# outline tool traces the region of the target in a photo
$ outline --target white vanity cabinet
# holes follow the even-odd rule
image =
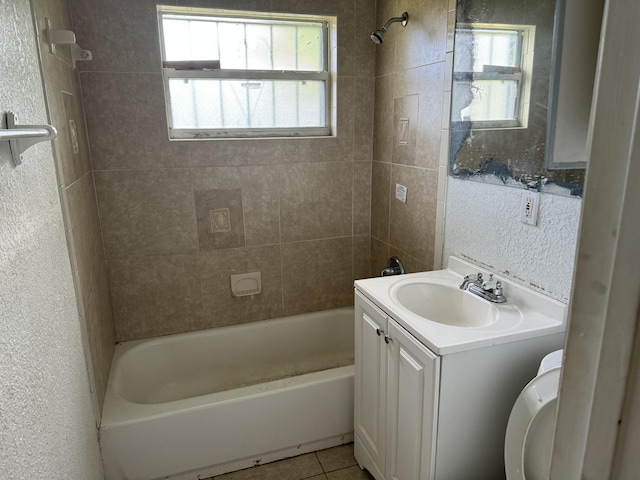
[[[439,358],[413,337],[401,326],[363,296],[356,292],[356,318],[355,345],[356,353],[355,416],[356,458],[376,479],[411,480],[433,478],[433,461],[435,450],[435,417],[437,410],[439,378]]]
[[[541,358],[548,353],[563,346],[564,332],[555,329],[526,338],[515,337],[509,341],[495,341],[478,346],[442,350],[430,349],[404,326],[402,317],[395,313],[386,314],[385,302],[376,303],[375,297],[355,289],[355,384],[354,449],[356,460],[378,480],[504,480],[504,438],[510,411],[522,388],[534,377]],[[369,285],[392,281],[371,279]]]

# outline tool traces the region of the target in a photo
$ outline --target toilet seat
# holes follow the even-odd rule
[[[516,401],[509,418],[505,440],[505,467],[507,480],[535,480],[547,478],[551,455],[551,448],[561,368],[558,366],[545,371],[531,381],[523,390]]]

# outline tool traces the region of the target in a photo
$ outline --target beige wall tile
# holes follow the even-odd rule
[[[371,227],[371,178],[372,162],[354,162],[354,169],[353,204],[353,235],[369,235]]]
[[[92,363],[94,380],[99,407],[101,409],[115,346],[115,333],[110,300],[110,293],[95,195],[93,177],[90,172],[66,189],[67,206],[69,211],[71,240],[70,251],[78,272],[75,277],[77,294],[80,298]]]
[[[355,0],[355,12],[354,45],[356,54],[354,59],[355,75],[359,77],[375,77],[375,57],[376,45],[370,40],[369,36],[371,32],[379,28],[376,24],[376,0]]]
[[[161,73],[83,73],[81,77],[92,155],[93,165],[96,170],[170,167],[189,166],[189,151],[185,142],[169,142],[168,135],[164,99],[164,92]]]
[[[391,165],[386,163],[372,162],[371,201],[371,235],[383,241],[388,241],[389,235],[389,214],[390,190],[390,185]]]
[[[371,274],[371,237],[367,234],[362,236],[353,236],[353,243],[354,267],[354,279],[370,278]]]
[[[204,327],[208,328],[226,325],[237,324],[283,316],[281,263],[280,246],[271,246],[234,249],[219,251],[201,252],[199,258],[204,315]],[[258,295],[236,298],[231,295],[230,275],[250,272],[261,272],[262,292]]]
[[[416,143],[418,131],[418,115],[419,95],[408,95],[403,97],[395,98],[394,103],[393,129],[394,133],[393,146],[393,163],[408,165],[415,165],[416,161]]]
[[[35,0],[33,4],[33,11],[37,27],[42,64],[42,70],[50,120],[58,131],[58,137],[54,142],[54,147],[63,214],[72,268],[76,297],[83,335],[84,347],[89,357],[88,362],[98,421],[100,417],[115,344],[115,333],[110,300],[110,295],[94,186],[82,99],[77,72],[72,67],[69,46],[56,46],[54,55],[50,51],[45,32],[45,17],[50,20],[53,29],[71,29],[71,19],[68,2],[64,0]],[[76,136],[72,142],[69,120],[73,120]]]
[[[354,161],[367,161],[371,162],[373,157],[373,135],[374,117],[375,79],[371,78],[357,78],[355,82],[354,123]]]
[[[197,253],[176,255],[133,257],[110,260],[108,264],[109,278],[117,341],[124,341],[151,337],[201,329],[203,325],[200,280]]]
[[[282,245],[282,261],[284,314],[289,315],[348,306],[353,304],[353,246],[351,237],[292,243]]]
[[[50,122],[56,129],[58,133],[57,136],[52,143],[55,154],[55,158],[57,170],[59,172],[57,180],[59,185],[67,185],[71,183],[75,180],[72,170],[72,165],[73,153],[68,130],[68,125],[65,112],[64,99],[68,94],[60,90],[56,90],[51,87],[47,89],[47,102],[49,109]]]
[[[383,242],[376,238],[371,237],[371,273],[372,277],[380,276],[381,271],[385,268],[390,257],[389,250],[389,246],[387,243]]]
[[[108,259],[122,256],[195,252],[198,247],[193,188],[190,169],[160,169],[154,170],[120,171],[95,171],[96,188],[106,254]]]
[[[435,225],[437,194],[437,171],[433,171],[397,165],[392,165],[391,184],[394,188],[396,183],[406,186],[408,191],[406,203],[401,202],[391,195],[390,206],[390,229],[389,244],[417,258],[427,260],[430,266],[433,262],[433,243],[435,231]]]
[[[70,11],[68,1],[64,0],[34,0],[32,3],[34,16],[36,20],[37,29],[37,33],[41,40],[45,43],[45,48],[41,50],[43,54],[49,51],[49,45],[44,31],[45,27],[45,23],[44,19],[48,17],[52,29],[72,30]],[[55,46],[53,55],[68,65],[72,64],[69,46],[61,45]]]
[[[188,142],[192,166],[241,166],[289,163],[292,155],[292,145],[297,139],[286,140],[278,139],[239,139],[237,140],[219,140]]]
[[[398,0],[399,12],[408,11],[410,15],[408,26],[398,33],[397,41],[396,70],[404,70],[436,62],[444,61],[446,42],[446,22],[448,10],[448,0]]]
[[[90,154],[86,128],[84,111],[81,96],[62,92],[65,118],[63,131],[64,137],[59,141],[66,144],[65,151],[65,157],[61,159],[64,181],[65,185],[69,185],[91,170]]]
[[[250,166],[242,167],[193,168],[193,178],[195,191],[211,189],[241,189],[244,212],[244,232],[246,245],[251,246],[275,244],[280,243],[279,218],[278,182],[277,166]]]
[[[394,74],[376,78],[375,93],[375,99],[373,160],[384,162],[391,162],[393,153],[393,140],[394,136],[393,121],[394,95],[394,88],[395,76]]]
[[[200,251],[245,247],[245,229],[241,189],[209,189],[207,190],[196,190],[194,194],[199,246]]]
[[[434,264],[433,269],[436,270],[443,268],[444,240],[444,235],[440,234],[435,234],[434,251]]]
[[[352,236],[353,163],[331,163],[297,164],[280,168],[280,213],[281,237],[283,242],[288,242],[312,239]]]
[[[337,105],[337,124],[336,129],[337,137],[325,139],[322,145],[323,161],[353,161],[354,151],[354,118],[355,98],[356,94],[355,85],[356,79],[352,77],[338,77]]]
[[[419,98],[415,165],[426,168],[436,169],[439,161],[443,100],[442,90],[444,87],[444,62],[433,64],[396,73],[395,94],[398,97],[417,94]]]
[[[355,26],[355,8],[354,1],[328,0],[321,2],[310,0],[298,0],[297,3],[311,3],[319,5],[324,4],[322,8],[327,12],[330,7],[332,12],[336,12],[338,17],[337,46],[337,65],[338,75],[343,76],[354,76],[357,74],[356,67],[356,59],[357,53],[354,42]],[[272,0],[272,7],[274,2],[279,0]]]
[[[375,47],[376,54],[375,63],[377,77],[390,74],[395,72],[396,59],[397,39],[398,35],[407,32],[400,32],[400,30],[406,30],[407,27],[403,28],[398,24],[394,24],[386,33],[384,39],[384,43]],[[401,10],[399,4],[399,0],[386,0],[376,2],[377,12],[375,30],[381,28],[391,17],[400,17],[405,10]],[[412,14],[410,11],[410,23]],[[375,102],[378,103],[377,97]]]
[[[160,72],[160,53],[156,7],[156,0],[138,0],[134,2],[127,0],[69,0],[73,14],[73,25],[79,45],[93,52],[93,61],[79,63],[79,69],[84,71]]]
[[[403,264],[406,273],[414,273],[419,272],[428,271],[432,270],[433,264],[433,260],[427,261],[423,259],[416,258],[408,253],[394,247],[390,245],[389,254],[391,256],[395,256],[399,258]]]
[[[293,139],[288,142],[288,156],[279,163],[308,163],[325,161],[328,156],[324,153],[329,145],[332,150],[336,150],[336,144],[340,141],[335,136],[328,138],[309,138]],[[342,158],[336,158],[335,161],[340,161]]]

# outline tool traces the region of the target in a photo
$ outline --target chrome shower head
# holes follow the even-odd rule
[[[382,44],[384,41],[384,35],[387,30],[392,23],[400,22],[403,27],[407,26],[409,16],[407,12],[404,12],[401,17],[394,17],[390,19],[379,29],[371,33],[370,36],[371,40],[378,45]]]
[[[371,40],[378,45],[382,44],[384,40],[384,31],[380,29],[371,33],[370,36]]]

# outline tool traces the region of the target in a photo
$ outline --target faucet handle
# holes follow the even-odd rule
[[[497,288],[497,284],[501,282],[498,281],[497,283],[494,279],[494,275],[495,274],[491,273],[488,280],[484,282],[482,282],[482,286],[485,291],[491,291]]]

